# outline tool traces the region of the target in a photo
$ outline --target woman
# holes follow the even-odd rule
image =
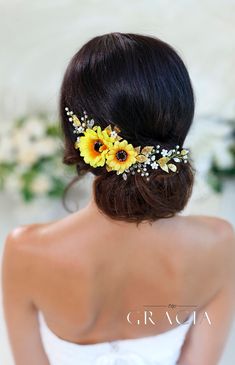
[[[193,172],[188,151],[182,146],[192,122],[194,111],[194,98],[189,76],[182,60],[170,46],[156,38],[133,34],[111,33],[91,39],[72,59],[65,74],[61,90],[60,111],[65,140],[65,163],[75,165],[79,175],[89,172],[95,174],[92,199],[85,208],[58,221],[18,228],[9,235],[5,249],[3,272],[5,314],[12,348],[16,365],[42,365],[109,364],[214,365],[218,363],[232,319],[234,303],[234,234],[229,222],[213,217],[180,215],[190,196],[193,183]]]

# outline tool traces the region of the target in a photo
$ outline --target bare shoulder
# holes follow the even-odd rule
[[[17,281],[23,282],[24,278],[26,278],[27,283],[32,283],[32,285],[40,285],[43,276],[47,274],[52,278],[57,275],[60,268],[71,268],[73,261],[76,261],[76,267],[77,271],[81,267],[78,252],[72,252],[71,246],[74,250],[78,246],[70,244],[75,241],[73,229],[71,229],[71,219],[67,217],[60,220],[50,222],[41,224],[36,224],[18,227],[9,233],[5,243],[3,259],[3,273],[5,277],[11,279],[14,274],[17,278]],[[51,267],[57,268],[59,270],[51,271]]]
[[[188,223],[192,226],[192,229],[195,233],[195,239],[199,238],[199,242],[202,242],[205,248],[211,248],[221,250],[230,253],[234,250],[235,244],[235,237],[233,225],[228,221],[224,219],[218,217],[199,215],[198,216],[194,215],[195,216],[190,216],[186,218]]]
[[[53,221],[46,223],[35,224],[19,226],[12,230],[8,235],[5,243],[3,260],[12,262],[18,267],[23,268],[22,264],[26,262],[28,267],[30,264],[33,266],[36,260],[45,259],[51,252],[51,256],[56,256],[56,252],[55,246],[61,241],[63,241],[64,235],[63,229],[61,229],[61,225],[63,227],[64,219]]]
[[[187,216],[180,216],[178,223],[179,232],[181,232],[183,240],[186,244],[190,236],[190,242],[196,244],[196,246],[201,247],[200,243],[206,248],[212,245],[214,247],[221,244],[226,242],[232,247],[234,243],[234,229],[232,224],[228,221],[224,219],[216,217],[211,216],[199,215],[191,215]]]
[[[41,234],[43,229],[46,225],[44,224],[34,224],[30,225],[20,226],[12,230],[8,235],[6,239],[5,246],[5,254],[11,254],[18,253],[25,251],[31,247],[35,246],[36,242],[40,241]]]
[[[219,233],[220,234],[224,237],[231,236],[234,234],[234,229],[231,223],[228,221],[222,218],[212,216],[200,215],[193,215],[195,216],[190,216],[192,220],[193,219],[199,222],[203,225],[209,229],[213,230],[211,231],[217,234]]]
[[[233,275],[235,266],[235,236],[232,224],[222,218],[198,215],[184,217],[183,225],[186,233],[184,237],[186,237],[183,243],[187,257],[191,265],[200,268],[200,273],[203,274],[209,278],[210,276],[217,280],[218,284],[225,280]]]
[[[5,244],[4,248],[3,261],[3,273],[6,278],[8,277],[10,278],[15,274],[19,280],[21,275],[28,274],[31,264],[33,267],[33,263],[31,259],[29,259],[29,255],[32,250],[31,248],[38,242],[40,241],[40,235],[41,229],[43,225],[37,224],[33,224],[35,225],[21,226],[17,227],[8,234]]]
[[[5,247],[14,250],[19,250],[21,251],[33,249],[47,242],[49,238],[51,238],[55,235],[61,236],[62,229],[60,227],[64,227],[63,222],[70,220],[66,217],[61,219],[47,222],[45,223],[41,223],[26,225],[24,225],[17,227],[10,232],[7,237]]]
[[[82,228],[82,224],[80,224],[80,214],[75,215],[71,214],[61,219],[52,221],[45,223],[28,225],[15,228],[8,236],[5,245],[5,250],[4,259],[9,258],[13,260],[13,257],[17,257],[18,266],[20,266],[20,260],[24,260],[29,261],[28,265],[33,265],[37,262],[39,263],[47,262],[48,264],[57,262],[58,264],[67,262],[71,259],[72,260],[78,248],[79,238],[79,234]]]
[[[218,258],[218,261],[224,260],[225,265],[230,269],[230,265],[231,263],[231,268],[235,268],[235,234],[233,225],[228,221],[224,219],[215,217],[207,217],[205,216],[200,218],[208,228],[211,233],[211,238],[210,243]]]
[[[199,306],[203,305],[215,295],[226,283],[231,282],[235,276],[235,239],[232,225],[227,221],[218,217],[200,216],[181,216],[177,218],[174,223],[175,242],[177,249],[175,255],[176,265],[179,275],[181,287],[182,289],[182,282],[187,283],[186,287],[185,298],[188,298],[189,291],[192,299],[197,301]]]
[[[5,242],[3,256],[3,275],[10,280],[14,274],[19,282],[23,280],[25,276],[28,282],[29,274],[30,272],[33,278],[35,272],[35,268],[39,266],[38,264],[43,262],[49,252],[50,252],[48,242],[50,241],[51,233],[51,228],[56,222],[49,222],[49,223],[25,225],[17,227],[10,232],[7,237]],[[42,265],[42,267],[46,267]]]

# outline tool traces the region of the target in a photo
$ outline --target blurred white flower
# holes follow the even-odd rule
[[[23,131],[17,131],[13,134],[12,139],[13,149],[15,153],[15,158],[19,164],[23,164],[25,166],[31,166],[36,162],[42,157],[51,156],[55,154],[58,149],[58,141],[50,137],[42,137],[37,140],[33,140],[29,138],[28,139],[29,135],[20,132]]]
[[[50,137],[46,137],[36,142],[35,141],[34,147],[37,152],[38,156],[41,157],[46,156],[50,156],[56,153],[58,149],[58,141]]]
[[[39,174],[41,175],[36,176],[31,185],[31,191],[36,194],[42,194],[46,193],[50,190],[51,186],[51,182],[49,178],[45,175]]]
[[[33,117],[29,117],[24,124],[22,130],[22,132],[27,134],[29,136],[27,137],[32,137],[39,138],[43,136],[45,132],[45,122],[41,118]]]
[[[185,143],[189,146],[192,152],[192,156],[195,163],[199,170],[203,172],[207,172],[210,168],[214,155],[216,160],[218,160],[218,165],[222,167],[221,162],[225,166],[231,167],[232,161],[232,156],[228,150],[231,143],[232,127],[231,125],[222,121],[218,121],[213,119],[205,118],[198,118],[195,122],[193,127],[189,134]]]
[[[0,140],[0,162],[4,162],[6,163],[10,162],[14,162],[14,156],[13,147],[9,140],[9,136],[7,135],[1,135]]]
[[[30,141],[28,134],[24,132],[23,128],[17,128],[13,130],[10,136],[9,141],[14,147],[16,149],[20,148],[20,147],[26,143],[29,143]]]
[[[22,165],[24,167],[29,167],[35,163],[38,159],[38,153],[36,149],[34,148],[33,147],[33,143],[31,146],[28,144],[25,145],[21,147],[23,148],[19,149],[19,150],[16,157],[17,159],[17,163]]]
[[[213,119],[205,118],[196,119],[190,132],[186,139],[186,143],[191,147],[198,150],[199,153],[205,149],[207,150],[213,147],[219,141],[226,138],[232,134],[232,125],[228,124],[223,121],[218,121]]]
[[[6,180],[6,184],[5,185],[7,190],[15,194],[17,194],[21,189],[23,185],[21,177],[19,176],[13,175],[15,176],[10,175]]]
[[[65,176],[61,161],[60,141],[57,133],[56,126],[49,124],[49,119],[45,116],[38,116],[30,117],[19,120],[8,128],[6,127],[0,134],[0,163],[5,163],[2,175],[4,189],[8,190],[12,193],[20,193],[23,198],[28,201],[39,195],[46,195],[54,186],[55,178],[62,187],[66,182],[67,177]],[[59,188],[53,193],[53,197],[60,197],[61,192]]]

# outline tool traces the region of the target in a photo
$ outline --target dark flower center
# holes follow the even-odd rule
[[[102,145],[101,141],[96,141],[94,144],[94,150],[97,152],[101,152],[99,150],[100,148],[103,144]]]
[[[127,152],[123,150],[119,150],[116,154],[117,159],[120,161],[124,161],[126,160],[128,155],[127,156]]]

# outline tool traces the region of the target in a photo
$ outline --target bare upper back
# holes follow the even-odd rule
[[[21,268],[26,267],[22,275],[26,275],[28,290],[34,303],[44,314],[50,328],[61,337],[74,342],[96,342],[133,336],[133,330],[128,323],[126,317],[129,311],[143,310],[153,305],[157,307],[157,318],[161,317],[169,304],[184,305],[195,305],[195,309],[202,307],[215,293],[224,281],[224,271],[221,267],[225,266],[229,256],[229,246],[226,242],[232,233],[232,228],[226,221],[216,218],[197,216],[177,216],[173,218],[159,220],[151,225],[145,223],[138,225],[116,221],[112,221],[98,212],[94,207],[89,207],[60,221],[42,225],[31,226],[14,232],[17,254],[17,261]],[[141,326],[135,329],[136,336],[154,334],[168,329],[165,321],[153,328]],[[187,317],[187,309],[183,316]]]

